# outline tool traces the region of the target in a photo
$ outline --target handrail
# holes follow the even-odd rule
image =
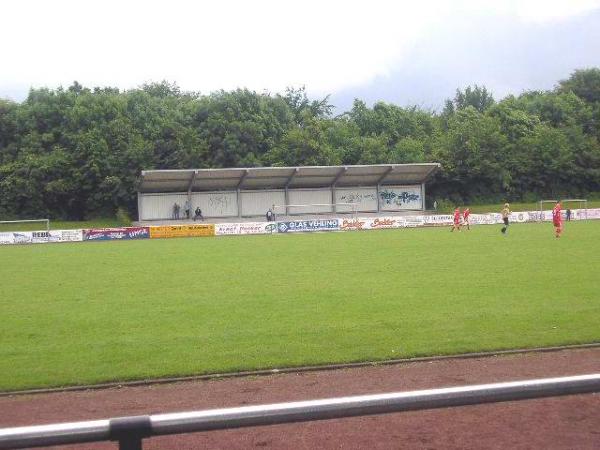
[[[121,449],[140,449],[143,438],[152,436],[308,421],[468,405],[587,393],[600,392],[600,374],[586,375],[467,386],[371,395],[367,395],[275,404],[131,417],[92,421],[0,429],[0,449],[56,445],[109,440],[118,441]]]

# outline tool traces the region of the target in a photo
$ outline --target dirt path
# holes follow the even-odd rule
[[[16,396],[0,398],[0,427],[97,419],[129,415],[164,413],[352,395],[357,395],[548,377],[600,373],[600,348],[459,360],[448,360],[330,371],[280,375],[77,392]],[[592,394],[535,400],[325,421],[151,438],[144,441],[144,449],[190,449],[195,448],[228,449],[262,448],[277,449],[383,449],[398,448],[441,449],[487,448],[498,449],[600,449],[600,394]],[[115,442],[63,447],[93,449],[117,449]]]

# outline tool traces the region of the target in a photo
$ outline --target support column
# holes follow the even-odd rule
[[[250,170],[246,169],[239,181],[236,188],[237,198],[238,214],[238,218],[242,218],[242,207],[241,190],[243,183],[245,179],[248,175]]]
[[[376,183],[377,207],[377,210],[378,214],[381,210],[380,197],[380,188],[381,184],[393,171],[396,166],[394,165],[390,165]]]
[[[139,191],[137,194],[137,198],[138,216],[138,222],[141,221],[143,216],[142,209],[141,193]]]
[[[299,168],[294,168],[293,172],[292,173],[288,178],[284,186],[285,194],[285,215],[288,216],[289,214],[289,190],[288,192],[289,186],[299,171]],[[273,211],[274,215],[277,212]]]
[[[287,186],[285,186],[284,196],[285,206],[285,215],[288,216],[289,214],[289,191]],[[275,214],[275,211],[272,212]]]
[[[341,177],[345,174],[348,169],[347,167],[343,167],[338,173],[333,181],[331,185],[331,195],[333,207],[333,213],[337,213],[336,194],[336,190],[335,188],[337,183]]]
[[[422,207],[422,211],[425,211],[426,209],[425,192],[425,183],[422,183],[421,185],[421,189]]]

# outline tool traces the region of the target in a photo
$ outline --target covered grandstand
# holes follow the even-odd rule
[[[140,222],[153,221],[168,221],[173,219],[173,207],[176,203],[182,207],[188,200],[194,210],[201,207],[204,218],[216,222],[264,217],[266,212],[274,207],[278,216],[324,215],[355,212],[368,214],[413,212],[425,210],[425,184],[440,167],[438,163],[280,167],[171,170],[142,170],[138,193],[138,214]]]

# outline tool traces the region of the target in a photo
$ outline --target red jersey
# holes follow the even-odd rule
[[[470,214],[470,209],[468,208],[464,210],[463,215],[464,220],[467,220]]]
[[[562,221],[561,210],[561,208],[560,204],[558,204],[553,208],[552,212],[553,222],[556,224],[560,224]]]
[[[460,222],[460,218],[461,214],[459,208],[456,208],[454,212],[454,223],[458,223]]]

